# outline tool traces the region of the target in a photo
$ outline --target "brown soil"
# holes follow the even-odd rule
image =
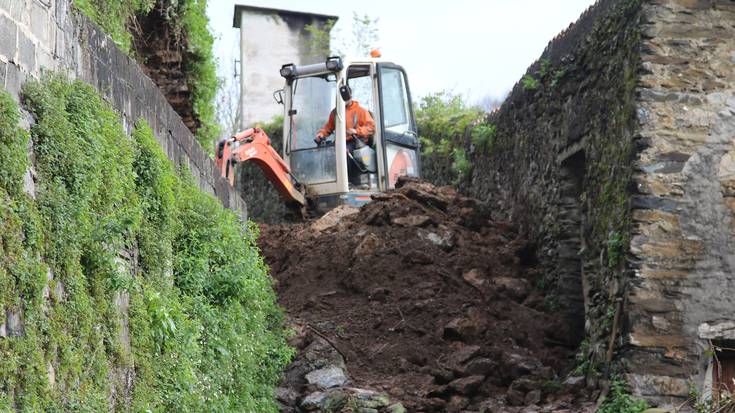
[[[543,273],[534,256],[534,246],[509,224],[487,220],[489,215],[477,201],[457,195],[450,187],[437,188],[423,181],[403,180],[395,191],[374,197],[374,201],[352,215],[337,217],[349,209],[336,210],[317,221],[295,225],[262,226],[260,245],[275,279],[280,301],[292,318],[325,336],[344,357],[355,386],[385,391],[394,399],[403,402],[409,412],[478,410],[492,401],[511,406],[560,402],[571,406],[574,398],[567,390],[558,393],[560,385],[573,363],[574,345],[568,342],[561,316],[545,309],[543,294],[534,287]]]

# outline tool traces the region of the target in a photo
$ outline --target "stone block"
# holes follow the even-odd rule
[[[705,323],[698,325],[698,334],[701,339],[721,340],[735,340],[735,321],[724,321],[722,322],[711,324]]]
[[[21,22],[23,13],[26,9],[28,0],[11,0],[10,14],[13,20],[17,22]]]
[[[36,0],[31,3],[30,14],[30,30],[36,38],[40,45],[45,48],[50,48],[50,27],[48,5],[43,5]]]
[[[25,76],[20,70],[17,65],[11,63],[6,66],[5,90],[9,92],[17,101],[22,85],[25,81]]]
[[[19,30],[18,33],[18,60],[21,65],[26,71],[31,72],[35,71],[36,67],[36,46],[30,37],[27,36],[23,31]]]
[[[11,0],[0,0],[0,10],[4,11],[9,14],[11,13]]]
[[[17,43],[17,24],[6,16],[0,15],[0,56],[5,56],[7,61],[14,59]]]
[[[3,62],[0,62],[0,87],[4,88],[5,86],[5,81],[7,66],[7,64]]]
[[[37,64],[39,70],[43,69],[52,70],[56,68],[56,62],[53,57],[51,53],[45,50],[37,49]]]
[[[665,396],[688,397],[690,389],[689,381],[685,379],[666,376],[635,374],[627,374],[625,377],[629,384],[634,395],[645,396]]]

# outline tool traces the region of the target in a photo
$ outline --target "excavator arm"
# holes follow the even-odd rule
[[[215,147],[215,162],[222,175],[234,186],[234,167],[238,162],[252,161],[261,168],[266,177],[274,186],[287,203],[302,206],[307,205],[304,195],[295,187],[293,178],[289,167],[273,148],[266,133],[261,128],[251,128],[238,133],[230,138],[220,140]]]

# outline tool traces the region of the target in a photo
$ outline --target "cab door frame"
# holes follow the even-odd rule
[[[378,62],[375,69],[375,77],[377,84],[378,107],[379,117],[379,125],[380,137],[380,150],[378,154],[382,168],[382,173],[379,177],[382,185],[380,187],[381,190],[386,190],[390,188],[389,166],[387,156],[387,142],[385,138],[385,125],[383,113],[384,97],[383,90],[383,82],[381,74],[381,69],[393,69],[399,71],[403,78],[403,83],[405,87],[409,117],[409,130],[414,133],[416,141],[415,147],[391,141],[391,144],[399,146],[416,152],[416,175],[421,177],[421,158],[420,153],[421,147],[417,129],[411,93],[407,75],[405,70],[402,66],[388,62]]]

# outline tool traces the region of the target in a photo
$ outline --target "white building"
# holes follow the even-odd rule
[[[241,95],[240,100],[242,128],[247,128],[258,122],[267,122],[277,115],[282,115],[283,107],[276,103],[273,97],[273,92],[283,87],[284,80],[279,73],[281,66],[288,63],[307,64],[324,60],[325,56],[315,56],[310,48],[311,35],[304,29],[308,25],[324,28],[329,20],[337,20],[338,16],[333,16],[244,5],[235,5],[233,26],[240,29],[240,79]]]

